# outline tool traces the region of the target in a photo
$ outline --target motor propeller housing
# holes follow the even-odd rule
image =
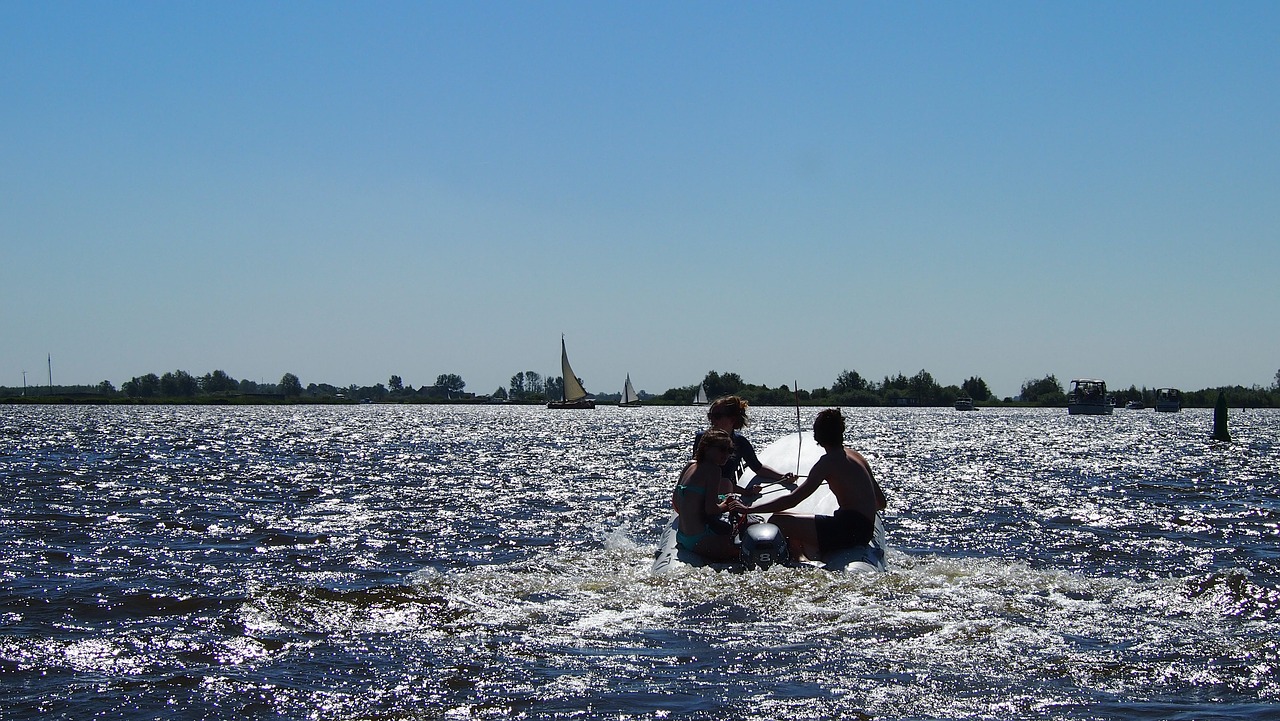
[[[740,536],[742,560],[746,568],[755,568],[766,569],[775,564],[787,564],[790,560],[787,541],[777,526],[768,522],[750,524],[743,529]]]

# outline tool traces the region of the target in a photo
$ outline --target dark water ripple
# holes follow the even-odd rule
[[[1280,588],[1279,413],[1233,411],[1231,444],[1211,443],[1209,413],[1122,412],[1100,419],[1039,410],[850,409],[850,443],[867,454],[889,495],[890,572],[875,577],[780,569],[745,575],[696,570],[655,578],[647,570],[673,480],[702,421],[697,408],[600,409],[591,413],[557,413],[538,408],[362,408],[0,407],[0,718],[263,718],[332,719],[523,718],[1280,718]],[[759,445],[795,428],[795,410],[763,409],[750,432]]]

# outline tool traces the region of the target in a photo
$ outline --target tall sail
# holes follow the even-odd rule
[[[547,407],[555,409],[595,409],[595,399],[587,397],[587,393],[582,385],[578,380],[569,363],[563,335],[562,336],[562,354],[561,358],[562,374],[562,400],[553,400],[548,402]]]
[[[709,403],[705,389],[705,385],[700,385],[697,393],[693,401],[693,405],[705,405]]]
[[[628,373],[625,383],[619,406],[629,406],[638,405],[639,399],[631,382]]]
[[[578,380],[571,367],[568,359],[563,336],[562,337],[562,359],[561,359],[563,383],[563,390],[562,401],[568,402],[581,400],[586,397],[587,393],[584,388]]]

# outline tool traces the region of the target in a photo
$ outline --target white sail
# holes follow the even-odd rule
[[[562,400],[568,402],[581,400],[587,396],[587,392],[578,380],[571,367],[568,359],[563,336],[562,338],[562,361],[563,391]]]
[[[628,373],[625,383],[621,400],[619,404],[623,406],[634,405],[639,404],[639,399],[631,382]]]
[[[708,401],[704,385],[700,385],[697,393],[693,401],[693,405],[706,405],[710,401]]]

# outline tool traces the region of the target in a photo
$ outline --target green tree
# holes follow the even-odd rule
[[[739,394],[744,389],[746,385],[737,373],[727,372],[723,374],[713,370],[707,373],[703,382],[709,400],[714,400],[723,396]]]
[[[926,370],[922,369],[911,379],[909,387],[918,405],[933,405],[937,403],[942,394],[940,386]]]
[[[466,384],[464,380],[458,374],[439,374],[436,379],[435,386],[445,392],[450,394],[462,392]]]
[[[868,382],[856,371],[844,370],[837,378],[831,388],[831,392],[837,394],[844,394],[856,391],[863,391],[868,389]]]
[[[285,373],[280,382],[280,393],[286,397],[297,397],[301,395],[303,388],[298,377],[291,373]]]
[[[403,391],[404,387],[402,379],[399,375],[394,374],[389,377],[388,388],[390,392],[394,393]]]
[[[186,371],[178,370],[165,373],[160,379],[160,394],[166,397],[192,397],[196,395],[199,387],[198,381]]]
[[[312,383],[307,386],[307,395],[314,397],[335,398],[341,394],[342,390],[330,384],[320,384]]]
[[[238,387],[238,382],[222,370],[216,370],[211,373],[207,374],[200,379],[200,387],[203,392],[208,393],[222,393],[236,390]]]
[[[689,404],[700,386],[696,385],[679,387],[669,389],[659,396],[660,399],[679,404]]]
[[[910,387],[910,380],[901,373],[893,377],[886,376],[880,388],[884,391],[907,391]]]
[[[537,395],[545,392],[545,384],[540,374],[534,371],[525,371],[524,374],[526,390],[530,395]]]
[[[1123,405],[1131,401],[1138,401],[1145,402],[1146,389],[1139,390],[1133,383],[1130,388],[1125,390],[1113,390],[1111,394],[1117,404]]]
[[[1054,375],[1050,374],[1039,380],[1023,382],[1020,397],[1024,402],[1035,403],[1042,405],[1064,405],[1066,401],[1065,393],[1061,385]]]
[[[966,394],[975,401],[985,401],[991,398],[991,393],[989,388],[983,379],[975,376],[968,379],[963,383],[961,387]]]
[[[783,406],[788,406],[796,403],[796,394],[792,392],[791,388],[785,384],[776,389],[770,389],[766,387],[760,387],[758,391],[752,386],[753,391],[751,401],[760,405]]]

